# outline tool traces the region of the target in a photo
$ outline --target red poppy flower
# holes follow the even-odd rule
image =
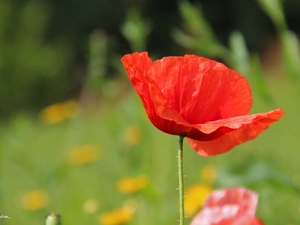
[[[256,193],[250,190],[243,188],[230,188],[228,189],[218,190],[213,192],[207,199],[201,211],[195,217],[192,221],[190,225],[263,225],[262,221],[255,217],[255,213],[258,201],[258,197]]]
[[[263,131],[268,128],[270,124],[280,119],[284,112],[283,110],[279,109],[264,113],[248,115],[252,104],[252,97],[249,85],[246,79],[238,73],[215,61],[205,58],[192,55],[186,55],[182,57],[177,57],[173,56],[160,59],[153,62],[148,56],[147,52],[126,54],[121,60],[128,75],[135,89],[139,95],[149,118],[153,125],[163,132],[174,135],[185,135],[192,148],[196,150],[200,155],[207,156],[222,154],[228,151],[235,146],[252,139],[259,135]]]

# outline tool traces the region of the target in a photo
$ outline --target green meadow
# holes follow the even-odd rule
[[[205,13],[200,4],[193,4],[188,1],[178,1],[171,15],[162,6],[163,13],[147,14],[150,0],[134,8],[125,0],[117,7],[125,11],[117,13],[113,1],[95,1],[95,7],[76,7],[69,13],[70,4],[65,1],[40,1],[26,0],[22,5],[5,0],[0,2],[0,167],[0,225],[30,224],[35,225],[45,224],[45,216],[52,212],[58,212],[62,217],[62,225],[176,225],[179,218],[177,157],[178,137],[166,134],[156,129],[149,120],[139,98],[126,75],[120,60],[123,54],[138,51],[148,51],[152,59],[162,58],[170,52],[174,55],[194,54],[218,60],[245,76],[251,87],[253,98],[251,113],[265,112],[280,108],[285,111],[285,115],[255,139],[234,148],[228,153],[212,157],[199,156],[184,139],[184,180],[186,195],[186,225],[200,210],[204,200],[210,191],[231,187],[246,187],[258,193],[259,199],[256,216],[267,225],[300,225],[300,93],[300,42],[296,32],[289,28],[282,1],[276,0],[257,0],[252,10],[236,11],[241,5],[235,6],[228,12],[220,6],[216,11],[208,7]],[[214,30],[206,18],[206,14],[215,23],[223,18],[217,16],[224,11],[240,26],[242,30]],[[259,33],[253,28],[260,27],[261,32],[266,24],[272,27],[270,43],[265,40],[254,40]],[[256,18],[255,12],[263,16]]]
[[[54,124],[47,124],[37,115],[16,114],[13,118],[1,123],[1,181],[0,186],[1,214],[9,216],[9,219],[2,219],[1,224],[9,225],[18,224],[43,224],[44,216],[51,212],[59,212],[62,216],[63,224],[99,224],[99,215],[120,208],[126,202],[132,204],[135,209],[133,219],[126,224],[175,224],[178,218],[177,167],[176,154],[178,137],[165,134],[156,129],[148,120],[138,96],[130,86],[129,81],[124,81],[130,90],[124,95],[113,102],[98,101],[97,105],[82,107],[77,116]],[[217,173],[210,188],[215,189],[236,186],[244,186],[252,189],[260,195],[257,214],[266,224],[278,224],[295,225],[300,223],[300,213],[299,130],[299,94],[294,84],[285,76],[268,79],[266,84],[272,101],[265,102],[250,79],[254,101],[252,113],[263,112],[280,107],[287,112],[282,119],[254,140],[237,147],[226,154],[214,157],[201,157],[185,142],[184,147],[184,170],[186,187],[202,183],[201,170],[208,165],[213,165]],[[116,185],[121,178],[145,175],[150,178],[145,188],[133,193],[120,193]],[[78,164],[70,161],[70,153],[75,146],[90,145],[97,146],[97,157],[88,163]],[[27,209],[24,197],[27,193],[40,189],[47,193],[47,201],[36,209]],[[138,129],[138,137],[125,135],[126,130],[131,127]],[[95,203],[91,210],[84,210],[84,203],[91,198]],[[190,221],[191,215],[185,220]],[[29,201],[42,201],[38,199]]]

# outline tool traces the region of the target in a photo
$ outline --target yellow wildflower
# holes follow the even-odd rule
[[[122,193],[133,193],[145,188],[149,183],[149,178],[145,175],[139,175],[141,176],[133,177],[126,177],[118,181],[117,186],[118,190]]]
[[[98,201],[95,199],[89,199],[85,201],[83,205],[83,211],[88,214],[92,214],[96,212],[98,208]]]
[[[205,166],[204,166],[201,171],[201,176],[203,181],[209,184],[211,184],[215,181],[217,173],[216,171],[216,167],[214,165],[210,164],[209,164]]]
[[[185,214],[186,216],[190,216],[197,212],[204,203],[206,199],[212,191],[210,187],[206,185],[201,184],[197,184],[190,187],[186,190],[184,206],[185,208]]]
[[[91,145],[84,145],[76,147],[69,152],[69,162],[72,164],[77,165],[81,165],[90,163],[95,161],[99,158],[100,154],[99,149],[97,146]]]
[[[70,101],[67,101],[60,103],[53,104],[43,109],[40,113],[40,118],[45,122],[49,124],[53,124],[58,123],[65,120],[76,116],[79,112],[79,107],[78,103],[72,100],[68,100]]]
[[[24,194],[21,199],[22,205],[25,209],[32,211],[37,210],[43,208],[48,204],[49,200],[49,196],[47,191],[43,189],[36,189],[38,190],[31,191]]]
[[[120,225],[125,224],[133,219],[135,212],[135,207],[132,205],[126,204],[119,209],[104,213],[103,214],[99,216],[99,223],[102,225]]]
[[[126,145],[131,146],[137,145],[140,142],[141,138],[141,131],[138,127],[132,126],[126,128],[123,134],[123,138]]]

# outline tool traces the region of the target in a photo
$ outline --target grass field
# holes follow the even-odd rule
[[[10,219],[1,219],[0,223],[5,225],[26,224],[36,225],[44,223],[44,215],[54,211],[62,214],[63,225],[88,224],[98,224],[103,213],[122,208],[127,214],[128,218],[133,218],[126,224],[135,225],[174,225],[178,219],[177,166],[177,137],[165,134],[154,128],[147,118],[141,103],[132,87],[131,92],[114,102],[102,100],[93,108],[81,108],[80,113],[75,117],[53,124],[45,123],[37,116],[22,114],[16,115],[8,121],[2,121],[0,132],[1,158],[0,203],[0,215],[7,215]],[[237,147],[227,154],[207,158],[199,156],[184,142],[185,188],[197,184],[202,184],[214,189],[232,186],[246,186],[259,193],[259,202],[257,214],[267,225],[300,225],[300,168],[299,129],[300,93],[296,86],[285,77],[268,78],[267,87],[273,102],[265,102],[250,78],[254,101],[252,113],[268,111],[280,107],[286,111],[286,115],[256,139]],[[132,191],[123,191],[117,184],[123,178],[141,176],[142,181],[134,186]],[[218,172],[212,183],[207,182],[201,173],[209,165]],[[187,225],[193,215],[186,218]],[[117,216],[124,215],[116,211]]]

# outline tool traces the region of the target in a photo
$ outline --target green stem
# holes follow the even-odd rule
[[[184,225],[184,192],[183,169],[183,140],[185,136],[184,135],[180,135],[179,137],[178,154],[178,169],[179,187],[179,204],[180,220],[179,218],[180,225]]]

